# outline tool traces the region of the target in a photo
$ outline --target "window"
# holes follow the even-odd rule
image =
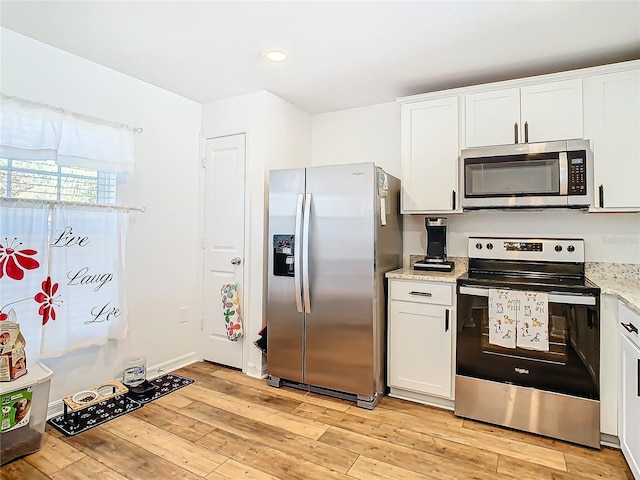
[[[102,204],[115,204],[116,184],[116,172],[102,172],[89,168],[60,166],[53,160],[41,161],[17,160],[0,158],[0,196],[16,198],[63,201]]]

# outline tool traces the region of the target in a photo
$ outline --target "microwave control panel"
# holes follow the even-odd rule
[[[568,195],[587,195],[587,183],[586,160],[586,151],[572,151],[567,152],[568,162]]]

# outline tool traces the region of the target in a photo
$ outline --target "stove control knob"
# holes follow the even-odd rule
[[[567,249],[569,252],[573,252],[575,251],[575,247],[573,245],[569,245],[567,248]]]
[[[478,244],[477,242],[475,246],[476,248],[477,249],[482,249],[482,244],[478,242]]]
[[[492,243],[488,243],[487,245],[487,249],[491,250],[492,248],[493,250],[493,245]]]
[[[555,247],[555,251],[557,252],[561,252],[562,250],[562,246],[560,245],[556,245]]]

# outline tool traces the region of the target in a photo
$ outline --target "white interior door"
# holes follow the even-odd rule
[[[245,154],[245,134],[208,139],[205,145],[206,151],[204,181],[204,227],[203,332],[205,339],[203,359],[242,369],[243,345],[246,339],[246,322],[244,322],[245,337],[238,341],[228,341],[221,301],[221,286],[233,282],[237,284],[240,300],[241,311],[243,314],[244,227]]]

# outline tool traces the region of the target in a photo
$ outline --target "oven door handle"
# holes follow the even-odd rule
[[[580,305],[596,305],[597,301],[596,297],[576,294],[570,294],[548,293],[548,303],[556,303]],[[488,297],[489,295],[489,288],[475,287],[459,286],[459,293],[465,295]]]

